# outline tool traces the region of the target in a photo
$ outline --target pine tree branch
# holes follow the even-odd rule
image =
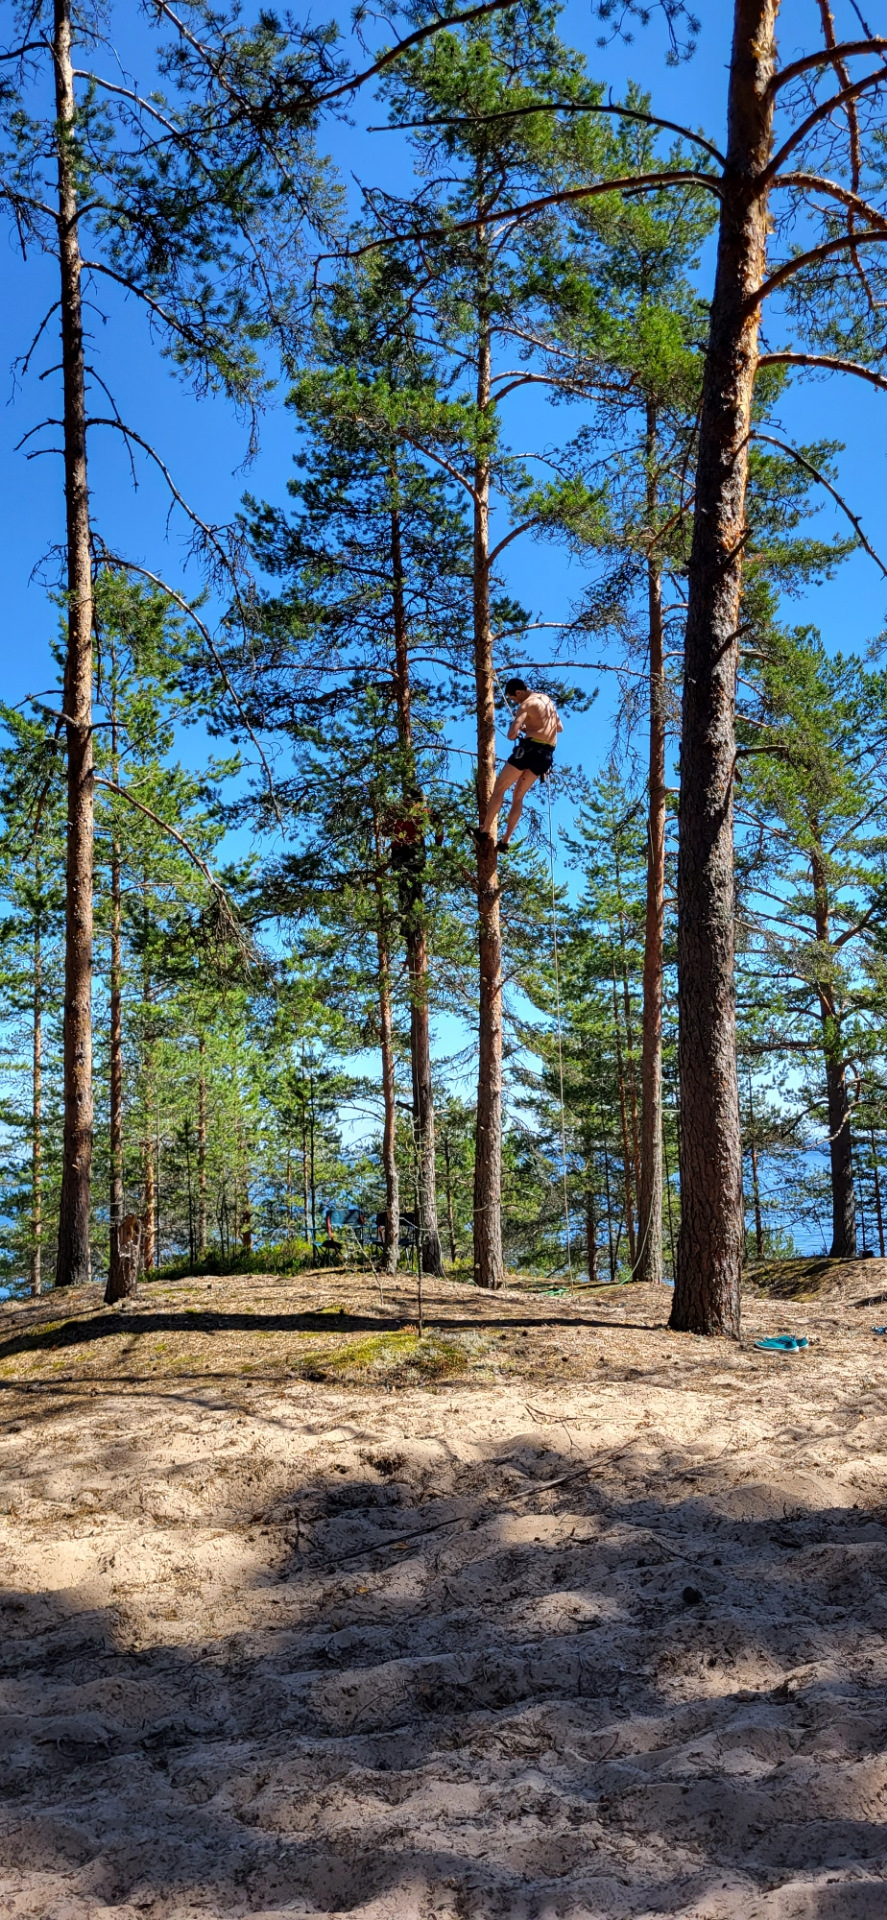
[[[806,72],[829,65],[834,65],[835,54],[842,60],[871,53],[884,54],[887,50],[887,37],[869,36],[865,40],[838,44],[833,48],[827,48],[801,57],[778,72],[768,84],[767,93],[773,95]]]
[[[143,814],[181,846],[192,863],[202,874],[212,889],[220,896],[231,911],[225,891],[208,866],[179,831],[144,803],[136,798],[129,789],[125,788],[101,775],[94,774],[94,784],[103,787],[115,795],[125,800],[134,808]]]
[[[418,228],[400,233],[390,233],[354,248],[346,247],[331,253],[321,253],[315,259],[315,285],[319,266],[326,261],[357,260],[384,247],[420,241],[451,239],[455,235],[471,231],[480,226],[502,228],[518,225],[523,219],[556,206],[577,204],[592,198],[623,193],[627,195],[661,191],[664,187],[694,184],[703,187],[721,199],[721,183],[713,176],[682,169],[673,169],[655,173],[633,175],[570,189],[564,189],[512,208],[503,208],[495,212],[489,210],[443,226]]]
[[[147,579],[171,599],[192,622],[203,639],[227,692],[234,702],[246,731],[259,757],[266,778],[270,800],[280,827],[284,824],[278,801],[272,773],[263,749],[252,728],[241,700],[204,622],[200,620],[193,607],[178,591],[153,572],[130,561],[124,561],[106,552],[102,555],[107,563],[121,566]]]
[[[863,200],[856,191],[846,188],[826,177],[808,173],[803,171],[781,175],[774,184],[774,188],[797,187],[826,194],[836,199],[852,212],[857,212],[877,226],[887,227],[887,215]]]
[[[367,68],[325,91],[305,90],[304,97],[294,104],[303,112],[314,111],[354,91],[385,70],[404,53],[441,31],[451,30],[508,9],[515,4],[515,0],[484,0],[481,4],[465,12],[434,20],[398,41]],[[226,80],[220,59],[186,27],[167,0],[154,0],[155,10],[171,23],[184,41],[205,63],[217,82],[242,110],[246,111],[246,103]]]
[[[757,181],[758,189],[766,189],[776,177],[784,161],[807,137],[814,128],[833,113],[853,103],[872,87],[887,82],[887,64],[874,73],[847,87],[820,104],[788,137]],[[829,52],[826,57],[828,64],[833,64],[832,56]]]
[[[511,529],[509,533],[502,538],[490,552],[488,558],[491,566],[508,545],[519,536],[533,527],[539,524],[539,515],[533,517]]]
[[[864,534],[859,518],[853,512],[841,495],[824,474],[792,446],[755,429],[750,437],[756,440],[769,443],[793,459],[827,490],[853,526],[861,545],[875,562],[883,576],[887,579],[887,568]]]
[[[859,377],[887,392],[887,376],[863,365],[834,356],[791,351],[777,352],[759,354],[758,366],[773,364],[793,364],[803,367],[819,368],[828,371],[839,371]]]
[[[887,226],[854,234],[847,234],[828,241],[789,261],[775,271],[746,301],[746,311],[750,314],[778,288],[799,272],[838,252],[866,243],[883,242],[887,237]]]
[[[705,151],[722,167],[726,165],[725,156],[709,141],[685,126],[646,112],[610,103],[552,101],[471,116],[418,120],[410,122],[394,122],[383,125],[371,125],[366,130],[372,132],[389,132],[466,126],[472,129],[504,120],[508,122],[546,112],[597,114],[613,115],[656,128],[673,132]]]

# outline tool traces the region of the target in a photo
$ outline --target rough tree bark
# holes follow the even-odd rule
[[[733,812],[736,680],[749,437],[759,329],[758,293],[765,273],[769,189],[765,176],[772,145],[773,95],[767,90],[775,68],[775,26],[779,0],[736,0],[728,99],[728,142],[722,179],[718,251],[700,420],[693,537],[690,562],[682,727],[678,891],[678,927],[681,1216],[675,1293],[670,1322],[674,1329],[739,1338],[743,1226],[742,1164],[735,1052]]]
[[[479,936],[479,1058],[474,1181],[473,1274],[475,1285],[497,1290],[504,1281],[501,1217],[502,1117],[502,966],[499,887],[495,838],[491,835],[478,837],[477,868]],[[484,819],[496,778],[495,686],[490,605],[489,516],[490,475],[488,455],[481,444],[473,466],[473,625],[477,728],[477,785],[479,825]],[[478,343],[476,402],[479,429],[491,409],[491,366],[489,265],[484,230],[479,228]]]
[[[147,1273],[153,1270],[156,1262],[157,1223],[156,1216],[156,1169],[153,1125],[154,1109],[153,1036],[151,1022],[152,982],[146,966],[143,977],[143,1001],[146,1032],[144,1050],[144,1135],[142,1145],[143,1189],[142,1222],[142,1272]],[[143,886],[146,919],[147,915],[147,882]]]
[[[418,1217],[421,1224],[420,1256],[423,1271],[439,1277],[444,1272],[437,1211],[435,1125],[428,998],[428,962],[422,875],[426,855],[424,835],[408,849],[413,863],[397,875],[410,990],[411,1053],[414,1118],[418,1175]],[[392,477],[395,489],[391,513],[391,545],[395,654],[395,689],[403,772],[403,794],[405,805],[421,807],[422,801],[413,747],[409,657],[400,514],[396,499],[396,469]]]
[[[381,879],[382,847],[378,822],[374,820],[376,851],[376,864],[378,992],[383,1101],[383,1133],[382,1154],[386,1196],[385,1213],[383,1270],[395,1274],[398,1265],[400,1232],[399,1176],[396,1151],[396,1086],[391,995],[390,954],[386,926],[386,911]]]
[[[32,1295],[37,1296],[41,1293],[42,1273],[42,1238],[43,1226],[42,1193],[43,1140],[42,1123],[42,1003],[43,989],[42,966],[42,931],[39,906],[40,890],[39,859],[35,864],[35,896],[38,903],[35,912],[33,947],[33,1026],[32,1049],[32,1144],[31,1165],[32,1187],[30,1285]]]
[[[853,1170],[851,1116],[842,1044],[841,1025],[833,982],[827,979],[816,983],[819,1006],[826,1082],[833,1226],[830,1258],[854,1258],[857,1249],[856,1202]],[[811,860],[816,936],[820,951],[827,953],[831,945],[830,905],[826,870],[821,848],[814,845]]]
[[[68,610],[64,689],[67,761],[67,829],[64,1054],[64,1133],[56,1285],[84,1284],[90,1280],[90,1194],[93,1135],[92,1024],[94,781],[92,719],[92,641],[93,603],[87,463],[84,351],[75,155],[73,149],[75,108],[69,0],[55,0],[53,47],[57,125],[58,220],[63,391]]]
[[[666,800],[664,639],[660,565],[651,544],[647,560],[649,659],[649,747],[647,848],[641,1064],[641,1138],[638,1213],[639,1250],[634,1277],[649,1284],[663,1282],[662,1047],[663,972]],[[647,512],[651,541],[655,531],[657,505],[655,471],[656,421],[654,405],[647,407]]]
[[[199,1070],[198,1085],[197,1161],[198,1167],[198,1193],[196,1249],[198,1259],[205,1259],[207,1244],[207,1096],[206,1073],[206,1036],[201,1032],[198,1037]]]

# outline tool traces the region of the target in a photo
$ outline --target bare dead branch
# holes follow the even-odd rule
[[[887,78],[887,65],[883,65],[873,74],[867,76],[819,104],[790,135],[759,177],[758,183],[761,188],[766,188],[778,173],[784,161],[792,151],[805,140],[814,127],[832,114],[858,99],[873,86],[883,84]],[[830,53],[827,60],[832,64],[832,57]]]

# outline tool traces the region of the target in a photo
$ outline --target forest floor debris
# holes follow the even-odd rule
[[[97,1287],[4,1308],[0,1316],[0,1516],[3,1700],[0,1914],[38,1920],[214,1920],[294,1914],[388,1920],[884,1920],[887,1909],[887,1384],[869,1308],[887,1297],[887,1261],[845,1262],[823,1287],[748,1291],[742,1346],[668,1333],[669,1290],[640,1287],[557,1295],[515,1284],[495,1297],[451,1281],[426,1283],[424,1337],[418,1337],[415,1278],[385,1283],[383,1308],[372,1276],[340,1273],[143,1285],[137,1301],[108,1311]],[[758,1352],[753,1341],[790,1330],[811,1340],[798,1354]]]

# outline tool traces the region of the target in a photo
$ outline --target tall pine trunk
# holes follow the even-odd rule
[[[196,1247],[197,1259],[204,1260],[207,1248],[207,1095],[206,1072],[206,1046],[205,1035],[201,1032],[198,1037],[199,1074],[198,1083],[197,1167],[198,1171],[198,1193]]]
[[[613,1013],[618,1087],[623,1153],[625,1212],[631,1270],[634,1272],[637,1251],[636,1246],[633,1205],[632,1162],[619,1010],[615,974],[615,969],[612,978]]]
[[[63,391],[68,610],[64,689],[67,760],[67,828],[64,1053],[64,1108],[63,1157],[56,1280],[58,1286],[82,1284],[90,1280],[90,1192],[93,1137],[92,1018],[94,781],[92,721],[92,639],[93,607],[87,467],[84,351],[75,155],[73,149],[75,109],[69,0],[55,0],[53,50],[57,123],[58,217]]]
[[[681,1214],[672,1328],[739,1338],[743,1219],[742,1162],[735,1050],[733,789],[735,757],[735,701],[749,440],[759,327],[758,294],[765,272],[769,193],[764,176],[772,145],[773,97],[767,90],[775,68],[775,24],[779,0],[736,0],[729,86],[727,155],[722,177],[718,252],[700,420],[693,537],[690,561],[682,726],[678,888],[678,938]]]
[[[502,1130],[502,966],[499,888],[495,839],[493,835],[479,837],[477,859],[479,938],[479,1054],[474,1183],[473,1265],[475,1285],[498,1290],[504,1279],[501,1215]],[[487,452],[481,447],[475,460],[473,478],[473,624],[477,727],[477,788],[479,825],[483,823],[496,778],[495,684],[490,609],[489,518],[490,473]],[[478,353],[476,398],[479,433],[491,407],[491,365],[489,268],[485,235],[479,230],[480,267],[478,293]]]
[[[374,818],[376,865],[378,992],[383,1103],[383,1174],[386,1194],[383,1270],[395,1274],[398,1265],[400,1232],[400,1208],[399,1175],[396,1150],[396,1085],[391,994],[390,952],[387,934],[387,917],[381,878],[382,849],[378,821]]]
[[[444,1272],[437,1212],[435,1122],[431,1061],[428,995],[428,968],[424,891],[421,874],[425,861],[424,837],[407,851],[413,855],[414,865],[405,867],[398,876],[400,906],[406,950],[410,993],[411,1053],[420,1235],[420,1256],[423,1272],[439,1276]],[[395,652],[395,687],[403,777],[403,795],[406,806],[421,806],[422,798],[413,749],[409,656],[400,515],[397,500],[397,467],[392,474],[391,546]]]
[[[651,544],[647,560],[649,663],[649,745],[647,847],[641,1065],[641,1140],[638,1209],[639,1250],[634,1276],[640,1281],[660,1284],[663,1278],[662,1240],[663,1236],[662,1083],[662,1038],[666,804],[664,639],[660,567]],[[654,463],[656,455],[656,422],[653,404],[647,408],[647,501],[649,538],[654,537],[657,505]]]
[[[32,1112],[30,1289],[33,1296],[40,1295],[42,1280],[42,1240],[43,1226],[42,1193],[43,1139],[42,1124],[42,1068],[43,1064],[42,1015],[43,982],[42,973],[42,932],[39,903],[40,893],[40,868],[38,860],[35,864],[35,894],[38,902],[35,913],[33,948],[33,1025],[32,1048]]]
[[[817,983],[826,1084],[833,1224],[830,1257],[853,1258],[856,1254],[856,1201],[853,1170],[850,1102],[848,1094],[840,1021],[833,984],[828,980]],[[830,906],[825,863],[821,848],[814,845],[811,860],[816,936],[819,950],[828,952],[831,942]]]
[[[157,1212],[155,1145],[153,1128],[154,1114],[154,1046],[151,1022],[152,982],[146,966],[143,977],[143,997],[145,1028],[144,1063],[144,1132],[142,1146],[143,1190],[142,1223],[142,1268],[145,1273],[151,1272],[156,1265]],[[145,917],[147,922],[147,882],[143,886],[145,905]]]

